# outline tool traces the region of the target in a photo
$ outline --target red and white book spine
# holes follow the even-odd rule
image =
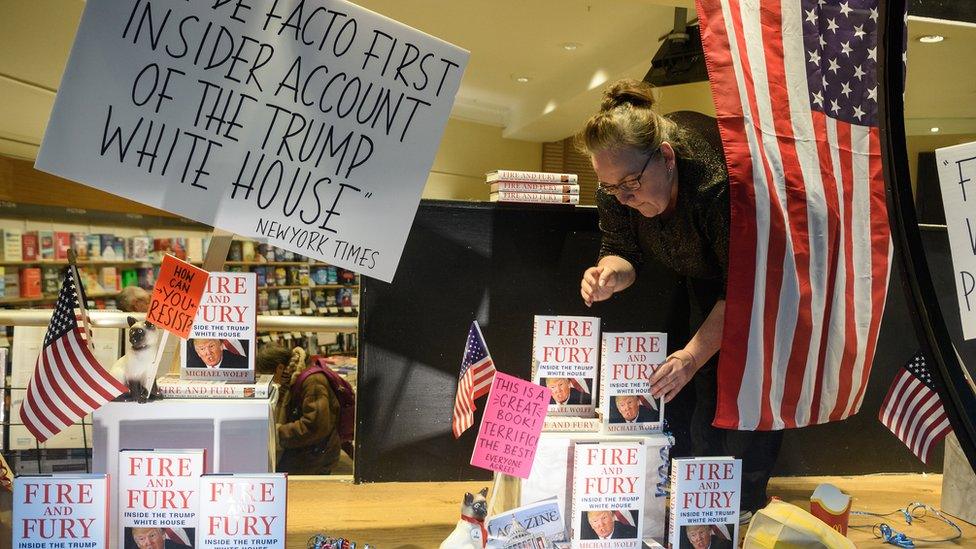
[[[83,548],[101,549],[109,547],[109,476],[104,474],[83,474],[79,475],[51,475],[21,476],[14,479],[12,528],[13,532],[12,547],[38,549]]]
[[[200,520],[196,538],[196,547],[218,546],[229,549],[252,549],[257,546],[266,549],[284,549],[287,507],[287,476],[282,473],[272,474],[231,474],[203,475],[200,484]]]
[[[264,399],[269,398],[271,391],[271,375],[263,375],[254,383],[233,383],[222,381],[192,380],[181,380],[178,375],[169,374],[156,380],[161,393],[166,397],[187,399],[200,398]]]
[[[512,192],[502,191],[500,192],[494,192],[489,195],[490,202],[540,203],[538,204],[579,204],[579,195],[567,194],[540,193],[528,192]]]
[[[515,170],[498,170],[487,173],[486,180],[489,184],[498,181],[533,182],[538,183],[568,183],[575,184],[578,180],[578,174],[569,174],[549,172],[538,172]]]
[[[572,194],[579,195],[580,186],[576,184],[562,184],[536,183],[512,181],[500,181],[495,183],[490,184],[490,192],[498,192],[502,191],[513,192],[527,192],[557,194]]]

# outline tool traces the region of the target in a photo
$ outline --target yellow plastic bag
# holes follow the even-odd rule
[[[744,541],[743,549],[811,549],[815,548],[844,549],[855,549],[854,543],[802,508],[775,499],[768,506],[757,513],[752,520]]]

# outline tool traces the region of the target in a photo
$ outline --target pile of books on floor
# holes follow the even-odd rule
[[[550,172],[537,172],[513,170],[498,170],[487,173],[486,181],[490,186],[490,202],[551,204],[566,204],[575,205],[579,203],[579,187],[577,174],[566,174]]]

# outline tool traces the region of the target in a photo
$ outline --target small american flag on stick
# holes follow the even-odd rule
[[[474,401],[489,392],[494,377],[495,369],[477,321],[473,321],[469,330],[460,372],[458,386],[453,413],[452,426],[454,437],[457,438],[473,424],[473,418],[476,407]]]
[[[69,267],[59,294],[33,375],[28,385],[25,399],[20,412],[21,421],[40,442],[44,442],[66,428],[74,424],[86,415],[125,392],[127,388],[102,367],[94,356],[88,341],[89,330],[83,331],[76,320],[80,313],[79,296],[74,281],[77,277],[74,267]]]
[[[923,354],[919,352],[895,377],[879,411],[879,420],[921,460],[927,464],[931,449],[952,430],[944,408],[935,389]]]

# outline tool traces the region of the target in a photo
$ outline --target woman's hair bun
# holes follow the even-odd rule
[[[637,108],[652,108],[655,100],[652,91],[653,87],[647,82],[631,79],[624,79],[616,82],[610,86],[604,91],[603,98],[601,105],[601,111],[606,112],[624,104],[628,104]]]

